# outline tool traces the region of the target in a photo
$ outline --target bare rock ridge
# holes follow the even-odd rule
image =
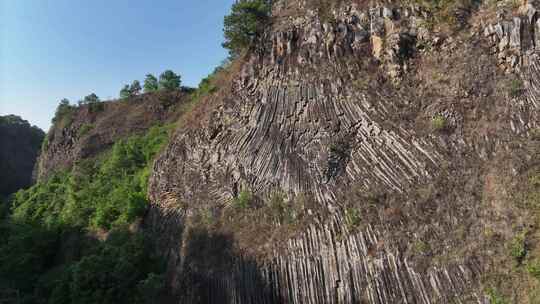
[[[286,15],[292,4],[282,0],[274,5],[274,23],[257,49],[250,54],[225,95],[216,94],[211,101],[214,109],[195,127],[181,128],[154,164],[149,191],[153,205],[145,221],[146,227],[153,233],[161,253],[167,257],[171,290],[187,303],[487,303],[481,278],[494,267],[480,246],[495,246],[477,239],[492,216],[482,197],[487,195],[485,184],[489,169],[500,165],[499,158],[517,149],[513,141],[525,138],[539,126],[539,107],[538,14],[532,1],[524,14],[489,25],[467,25],[460,29],[464,35],[442,36],[426,28],[428,13],[415,6],[384,5],[380,6],[341,5],[325,18],[305,3],[298,4],[304,14]],[[294,202],[308,196],[314,204],[305,208],[312,220],[286,240],[264,239],[266,230],[251,231],[254,241],[246,247],[245,234],[251,227],[230,228],[218,225],[203,234],[190,223],[206,209],[212,218],[227,217],[232,202],[243,191],[248,191],[265,203],[278,191]],[[505,71],[523,82],[524,95],[509,94],[503,89],[509,77]],[[351,225],[351,206],[361,210],[362,225]],[[206,245],[193,248],[195,238]]]
[[[178,105],[188,100],[187,94],[182,92],[165,92],[147,93],[124,101],[106,102],[101,103],[102,108],[94,109],[87,105],[74,108],[63,116],[53,125],[48,133],[44,149],[38,160],[37,167],[37,179],[44,179],[59,170],[67,169],[77,161],[92,157],[97,155],[113,145],[115,141],[145,131],[154,125],[172,122],[178,118]]]

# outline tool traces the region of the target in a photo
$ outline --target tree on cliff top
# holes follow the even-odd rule
[[[145,78],[143,88],[144,86],[144,93],[156,91],[158,90],[158,82],[157,78],[153,75],[151,74],[147,74]]]
[[[121,99],[125,99],[131,97],[130,86],[126,84],[126,86],[125,84],[121,90],[120,89],[120,94],[119,94]]]
[[[140,94],[141,90],[142,89],[139,81],[138,80],[134,80],[129,88],[131,95],[136,95]]]
[[[267,0],[241,0],[233,5],[230,15],[225,16],[224,21],[224,31],[225,41],[222,45],[229,50],[231,56],[234,57],[238,56],[241,52],[252,45],[263,32],[270,19],[271,6]]]
[[[159,80],[159,88],[161,89],[170,90],[174,90],[180,88],[181,80],[181,76],[176,74],[172,71],[170,70],[166,70],[160,75]]]

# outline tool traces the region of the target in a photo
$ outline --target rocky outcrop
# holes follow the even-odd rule
[[[540,12],[538,9],[540,6],[536,1],[526,1],[520,9],[522,13],[521,15],[509,16],[509,12],[501,9],[497,14],[500,21],[494,24],[489,25],[484,28],[484,35],[490,39],[492,43],[493,52],[497,54],[499,64],[509,71],[518,71],[525,69],[533,63],[535,59],[530,57],[535,53],[540,50]]]
[[[507,78],[497,66],[497,58],[488,54],[489,44],[473,33],[464,38],[442,39],[421,26],[424,13],[416,7],[343,5],[333,11],[327,20],[306,6],[301,17],[284,17],[279,2],[274,7],[275,23],[259,47],[247,57],[242,70],[229,86],[211,99],[212,106],[206,117],[193,126],[180,129],[154,165],[149,191],[153,205],[146,219],[146,226],[154,235],[162,254],[168,258],[170,287],[187,303],[487,303],[480,280],[489,267],[488,259],[479,248],[466,244],[481,244],[481,230],[483,165],[490,166],[494,155],[512,148],[511,140],[522,137],[538,126],[537,63],[529,64],[523,75],[529,74],[530,84],[525,95],[512,98],[500,91]],[[305,208],[310,220],[283,243],[270,238],[266,240],[264,230],[218,225],[213,234],[225,233],[232,248],[214,247],[213,237],[203,243],[226,261],[202,263],[191,253],[192,221],[200,210],[207,210],[210,218],[228,218],[232,203],[243,191],[250,191],[265,206],[276,191],[293,201],[302,196],[310,197],[315,203]],[[351,225],[350,208],[360,210],[363,225]],[[435,48],[421,54],[417,52],[419,42]],[[258,235],[250,245],[242,241],[246,233]],[[383,193],[383,199],[371,199],[372,193]],[[272,222],[269,229],[279,229],[283,224]],[[262,215],[252,220],[262,222],[268,220]],[[436,264],[434,256],[447,258]],[[457,252],[450,258],[444,252]]]
[[[189,101],[188,93],[182,92],[169,92],[163,91],[135,96],[123,101],[113,101],[105,102],[94,108],[88,105],[79,106],[71,109],[52,126],[48,133],[43,151],[39,158],[37,166],[37,179],[43,179],[57,171],[68,168],[77,161],[97,155],[111,146],[118,140],[134,134],[142,133],[154,125],[175,122],[181,112],[179,105]]]
[[[32,172],[45,134],[42,130],[29,124],[26,120],[14,115],[0,116],[0,198],[5,197],[23,188],[29,187],[32,182]]]

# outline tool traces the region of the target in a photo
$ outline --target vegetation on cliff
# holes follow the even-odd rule
[[[143,234],[137,231],[137,223],[147,208],[146,189],[149,168],[155,155],[167,140],[170,127],[153,127],[146,135],[130,137],[115,144],[112,149],[96,158],[81,161],[70,171],[61,172],[27,190],[20,191],[13,197],[11,213],[0,222],[0,281],[3,285],[19,291],[23,303],[145,303],[155,298],[162,285],[161,273],[163,269],[158,259],[151,254],[150,246]]]
[[[263,33],[270,19],[270,12],[271,8],[268,0],[243,0],[237,2],[232,6],[231,13],[224,18],[224,31],[225,41],[222,45],[229,50],[232,57],[236,57],[238,55],[244,50],[252,46]]]

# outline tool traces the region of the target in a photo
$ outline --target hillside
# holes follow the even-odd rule
[[[540,1],[453,1],[271,0],[271,13],[260,24],[244,16],[247,24],[261,32],[229,44],[232,60],[202,81],[197,91],[164,90],[113,101],[66,107],[57,115],[43,145],[37,168],[38,184],[14,196],[11,209],[5,218],[0,209],[0,293],[17,291],[24,303],[299,303],[372,303],[540,303],[540,18]],[[267,4],[262,1],[239,1],[232,7],[250,12]],[[233,15],[224,24],[240,17]]]
[[[95,156],[111,147],[116,141],[134,134],[142,134],[154,125],[174,122],[180,115],[183,103],[187,104],[189,100],[188,93],[181,91],[161,91],[148,93],[122,100],[103,102],[94,108],[89,105],[70,108],[55,119],[56,121],[46,137],[43,151],[38,161],[37,176],[40,180],[57,171],[69,168],[78,161]]]
[[[184,89],[173,89],[140,94],[119,100],[76,105],[61,103],[43,145],[37,168],[39,179],[35,185],[12,196],[9,210],[0,205],[0,303],[149,303],[166,295],[163,291],[163,264],[159,256],[152,252],[151,240],[140,230],[140,224],[149,203],[146,192],[150,166],[155,156],[167,141],[178,117],[190,107],[194,97]]]
[[[0,116],[0,197],[6,197],[20,189],[29,187],[32,183],[32,174],[34,167],[45,133],[40,129],[29,124],[26,120],[14,115]]]
[[[430,5],[357,1],[274,1],[271,24],[253,50],[238,60],[241,66],[228,85],[199,105],[198,119],[178,131],[154,165],[149,191],[152,207],[145,223],[168,260],[168,277],[171,288],[187,303],[484,303],[490,299],[494,303],[533,303],[538,297],[538,247],[539,105],[538,8],[537,3],[448,1]]]

